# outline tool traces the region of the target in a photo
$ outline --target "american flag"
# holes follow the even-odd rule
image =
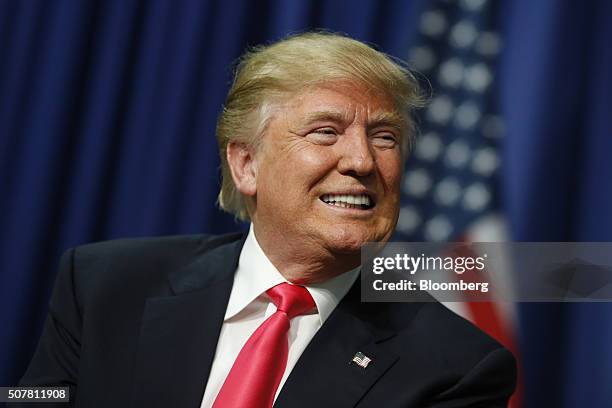
[[[400,237],[415,241],[442,241],[458,239],[475,223],[486,216],[497,213],[499,207],[497,185],[499,162],[498,149],[503,132],[503,122],[497,113],[494,86],[495,61],[501,46],[499,35],[495,30],[492,5],[483,0],[463,0],[459,1],[431,1],[421,17],[419,42],[410,50],[409,61],[414,69],[424,75],[431,83],[432,99],[420,118],[420,136],[408,161],[402,191],[402,209],[398,227]]]
[[[362,368],[366,368],[372,360],[366,356],[361,352],[357,352],[353,358],[352,361]]]
[[[495,86],[496,62],[502,48],[502,40],[497,29],[496,3],[490,0],[433,0],[428,2],[420,17],[418,39],[410,50],[408,59],[412,69],[417,72],[425,87],[432,90],[430,105],[420,113],[419,121],[420,135],[406,164],[402,193],[402,206],[395,241],[426,241],[487,242],[507,240],[499,199],[498,178],[500,163],[500,146],[504,133],[504,122],[498,113]],[[470,320],[516,353],[514,338],[515,318],[514,310],[509,303],[444,303],[450,309]],[[502,264],[497,264],[498,271],[488,271],[498,278],[497,287],[508,286],[509,275]],[[518,407],[518,396],[511,405]]]

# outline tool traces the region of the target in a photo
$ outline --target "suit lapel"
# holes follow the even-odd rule
[[[360,286],[358,280],[314,337],[298,361],[283,387],[274,406],[278,408],[301,406],[332,406],[353,407],[379,378],[386,372],[397,359],[397,355],[385,347],[385,341],[396,334],[391,330],[378,328],[369,323],[368,315],[373,315],[376,305],[360,303]],[[372,360],[365,369],[351,361],[357,352],[361,352]]]
[[[170,276],[169,280],[174,296],[147,299],[143,315],[133,392],[134,406],[160,407],[171,406],[176,407],[199,406],[209,374],[233,281],[233,277],[244,239],[220,246],[207,252],[190,265]]]

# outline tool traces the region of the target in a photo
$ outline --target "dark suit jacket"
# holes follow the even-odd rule
[[[244,236],[237,234],[218,237],[192,236],[120,240],[81,246],[64,254],[50,305],[50,310],[38,348],[22,380],[21,385],[70,384],[79,407],[199,407],[212,363]],[[275,407],[498,407],[505,406],[515,384],[515,363],[512,355],[492,339],[438,303],[361,303],[359,279],[308,345],[279,394]],[[373,360],[365,370],[350,361],[359,350]]]

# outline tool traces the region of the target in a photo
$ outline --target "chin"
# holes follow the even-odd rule
[[[380,235],[358,228],[337,228],[327,234],[328,239],[332,238],[329,242],[330,249],[335,253],[347,255],[356,254],[360,256],[361,249],[364,244],[368,242],[380,241]]]

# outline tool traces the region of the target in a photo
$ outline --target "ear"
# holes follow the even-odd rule
[[[242,143],[229,142],[226,151],[226,156],[232,176],[234,182],[238,190],[245,196],[254,196],[256,193],[256,164],[253,149]]]

